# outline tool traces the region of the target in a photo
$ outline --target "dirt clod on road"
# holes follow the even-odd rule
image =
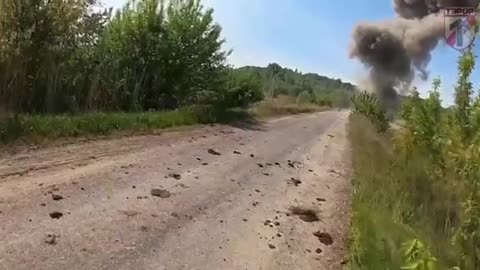
[[[312,209],[309,209],[301,207],[292,207],[288,210],[290,210],[291,214],[297,216],[302,220],[305,222],[315,222],[320,221],[316,211]]]
[[[328,246],[333,244],[333,239],[331,235],[329,233],[319,231],[312,234],[317,237],[320,241],[323,244]]]
[[[162,189],[152,189],[151,191],[151,195],[157,197],[164,198],[168,198],[172,195],[171,194],[169,191]]]

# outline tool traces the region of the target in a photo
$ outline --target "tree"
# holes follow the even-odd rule
[[[76,68],[71,65],[77,55],[78,46],[92,42],[92,36],[85,30],[91,30],[104,22],[100,19],[96,20],[91,18],[103,18],[102,12],[95,12],[92,8],[96,1],[56,0],[23,0],[13,1],[1,0],[0,6],[0,96],[11,110],[18,110],[28,112],[55,112],[64,102],[65,93],[61,90],[68,89],[73,85],[68,73]]]
[[[274,96],[275,84],[275,80],[277,76],[280,72],[282,69],[282,67],[276,63],[271,63],[273,64],[269,64],[267,68],[269,71],[271,75],[272,82],[271,87],[271,91],[270,95],[272,99]]]

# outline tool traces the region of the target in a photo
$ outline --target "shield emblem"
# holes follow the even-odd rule
[[[461,51],[465,49],[470,47],[475,39],[477,30],[476,21],[476,11],[474,8],[462,7],[458,8],[447,8],[444,10],[445,14],[445,22],[444,27],[445,39],[448,45],[457,50]]]

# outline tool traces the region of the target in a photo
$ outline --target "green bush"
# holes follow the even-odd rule
[[[383,106],[374,94],[364,91],[352,97],[353,113],[360,113],[366,116],[376,127],[379,132],[385,132],[389,127],[389,121],[387,117],[386,112]]]
[[[200,0],[129,0],[124,7],[113,15],[111,10],[100,11],[95,1],[31,0],[0,1],[0,96],[0,106],[6,106],[9,111],[19,113],[50,113],[55,114],[97,111],[139,111],[171,109],[203,103],[213,104],[222,97],[226,84],[227,65],[226,60],[229,52],[222,49],[224,42],[221,36],[221,27],[214,22],[212,9],[203,8]]]
[[[239,107],[244,108],[252,104],[264,99],[264,94],[261,88],[261,83],[260,79],[254,76],[240,74],[231,76],[229,83],[229,88],[226,92],[222,101],[221,102],[224,107]]]
[[[433,89],[427,98],[422,100],[416,90],[404,102],[401,113],[404,123],[402,128],[384,133],[378,133],[371,116],[377,113],[367,113],[375,110],[367,103],[375,103],[368,97],[364,97],[362,101],[356,100],[357,110],[351,117],[349,134],[352,144],[354,173],[352,263],[353,269],[442,269],[478,270],[480,266],[480,118],[480,96],[474,97],[470,77],[475,65],[475,55],[468,51],[463,53],[459,61],[459,73],[457,85],[455,89],[455,104],[447,109],[442,108],[439,92],[440,79],[434,80]],[[362,115],[370,115],[369,121]]]

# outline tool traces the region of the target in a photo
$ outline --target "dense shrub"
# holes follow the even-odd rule
[[[364,91],[352,97],[353,113],[359,113],[365,115],[376,127],[380,132],[384,132],[388,129],[389,125],[389,121],[387,117],[386,112],[383,106],[377,98],[375,94]]]
[[[226,107],[246,107],[251,104],[259,101],[264,98],[264,94],[261,88],[261,80],[257,77],[245,74],[237,74],[239,75],[232,74],[229,83],[228,88],[226,92],[222,101],[222,105]]]
[[[213,104],[224,99],[228,83],[226,58],[230,52],[222,49],[224,41],[221,37],[221,27],[213,22],[212,9],[205,9],[199,0],[129,0],[125,6],[113,15],[111,10],[98,11],[95,1],[59,0],[20,0],[16,1],[0,1],[0,89],[0,106],[7,107],[7,111],[21,113],[71,113],[95,111],[135,111],[173,109],[194,104]],[[236,93],[242,97],[241,105],[246,105],[250,100],[255,101],[260,98],[255,89],[250,93]]]
[[[474,97],[470,80],[470,76],[475,64],[475,56],[469,51],[463,53],[459,61],[459,73],[457,85],[455,89],[455,104],[447,109],[442,108],[439,91],[440,79],[434,79],[433,88],[426,99],[421,99],[415,89],[405,101],[401,111],[404,124],[397,130],[380,134],[367,124],[363,115],[377,115],[370,97],[355,100],[355,113],[351,116],[350,133],[353,149],[354,177],[352,263],[353,269],[442,269],[480,270],[480,188],[480,96]]]

